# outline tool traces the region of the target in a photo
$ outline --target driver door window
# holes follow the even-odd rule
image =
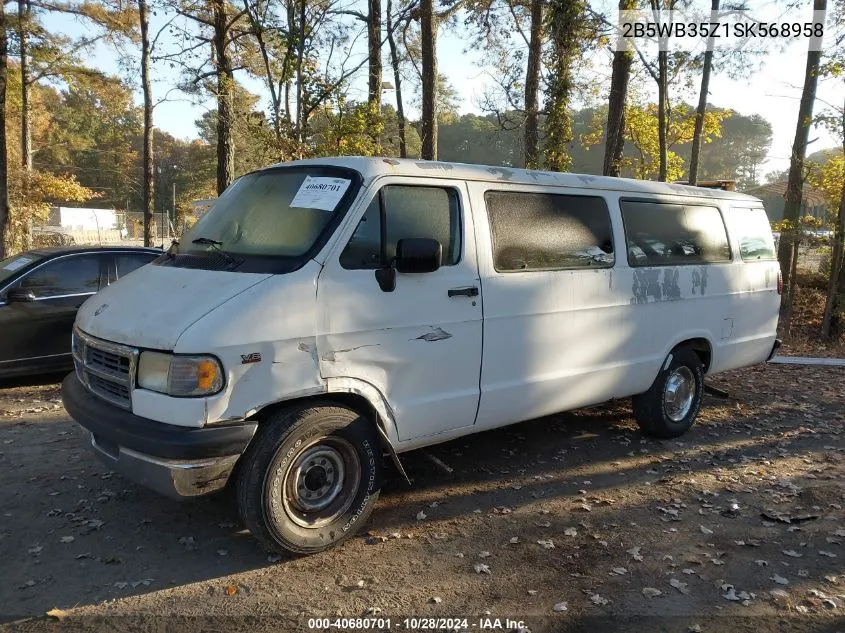
[[[350,240],[340,256],[341,266],[346,269],[378,269],[382,264],[381,258],[382,248],[381,204],[384,203],[385,219],[385,252],[387,261],[394,257],[398,240],[406,238],[432,238],[440,242],[443,249],[443,266],[452,266],[460,261],[461,228],[460,207],[457,192],[453,189],[444,187],[389,185],[382,188],[373,199]]]
[[[35,270],[21,279],[14,287],[32,291],[36,299],[41,299],[88,294],[92,294],[98,291],[100,283],[101,259],[98,255],[79,255],[65,258],[50,262]]]

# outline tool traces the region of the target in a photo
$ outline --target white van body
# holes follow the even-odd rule
[[[349,157],[298,161],[268,169],[338,167],[360,175],[360,184],[343,217],[318,250],[297,269],[283,274],[204,269],[153,264],[143,267],[90,299],[79,311],[76,323],[78,341],[115,346],[130,355],[133,373],[142,349],[189,355],[209,355],[219,360],[225,378],[222,390],[208,397],[176,397],[139,387],[132,375],[126,379],[131,415],[176,427],[207,428],[261,419],[262,411],[288,401],[346,394],[368,404],[389,450],[398,453],[489,429],[647,391],[677,345],[687,343],[700,355],[704,373],[711,374],[766,361],[775,349],[779,304],[779,266],[768,244],[765,257],[745,257],[747,217],[765,218],[761,200],[740,193],[655,182],[425,161]],[[425,274],[397,274],[393,292],[382,291],[371,269],[348,269],[340,258],[367,211],[386,187],[422,187],[445,189],[458,214],[454,263]],[[606,209],[612,244],[577,252],[585,266],[497,270],[495,247],[506,240],[545,240],[556,232],[553,224],[531,237],[513,227],[495,236],[489,204],[507,205],[524,194],[540,194],[525,200],[539,205],[536,217],[543,217],[547,196],[573,196]],[[648,237],[639,247],[627,233],[622,210],[639,204],[679,209],[679,217],[720,217],[726,229],[723,261],[700,262],[690,248],[677,250],[675,258],[690,256],[694,263],[636,265],[646,252],[668,248]],[[113,447],[109,458],[131,478],[144,454]],[[207,492],[225,484],[228,472],[213,485],[175,491],[182,497]],[[520,222],[517,210],[497,222]],[[222,468],[230,470],[239,456],[233,454]],[[762,236],[751,237],[772,242],[767,224]],[[86,366],[80,357],[78,376],[84,379]]]

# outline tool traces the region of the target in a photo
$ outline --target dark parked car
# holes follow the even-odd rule
[[[116,247],[82,247],[71,246],[32,250],[0,261],[0,378],[72,369],[71,334],[77,310],[87,298],[109,284],[150,262],[161,254],[161,250],[146,248]]]

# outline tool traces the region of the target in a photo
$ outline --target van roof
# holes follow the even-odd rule
[[[499,182],[608,190],[640,194],[651,194],[676,195],[704,198],[731,199],[760,202],[756,197],[731,191],[671,183],[561,172],[552,172],[497,166],[383,157],[344,156],[308,159],[279,163],[271,167],[302,165],[329,165],[353,169],[363,176],[365,184],[369,184],[374,178],[385,175],[395,175],[455,179],[472,181]]]

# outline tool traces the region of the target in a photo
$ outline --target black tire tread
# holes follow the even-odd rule
[[[304,547],[272,533],[264,520],[263,491],[266,481],[266,468],[271,462],[278,447],[305,424],[313,424],[317,417],[348,417],[351,423],[361,416],[358,412],[332,402],[321,404],[313,403],[292,406],[278,411],[259,424],[256,434],[239,462],[236,486],[236,498],[241,519],[252,535],[267,551],[287,555],[302,555],[314,553],[326,548]],[[372,511],[379,494],[380,481],[370,496],[371,500],[357,521],[359,527],[364,524]],[[358,530],[352,529],[331,543],[332,547],[352,537]],[[256,485],[260,488],[262,494],[255,494]]]
[[[689,347],[678,347],[672,350],[672,361],[666,369],[661,369],[648,391],[632,397],[633,414],[642,431],[646,434],[661,439],[670,439],[678,437],[687,431],[693,424],[701,407],[703,393],[703,366],[697,353]],[[681,364],[689,366],[696,376],[697,388],[696,398],[690,411],[687,416],[688,424],[684,425],[670,422],[665,416],[663,405],[663,390],[666,377],[671,369]]]

